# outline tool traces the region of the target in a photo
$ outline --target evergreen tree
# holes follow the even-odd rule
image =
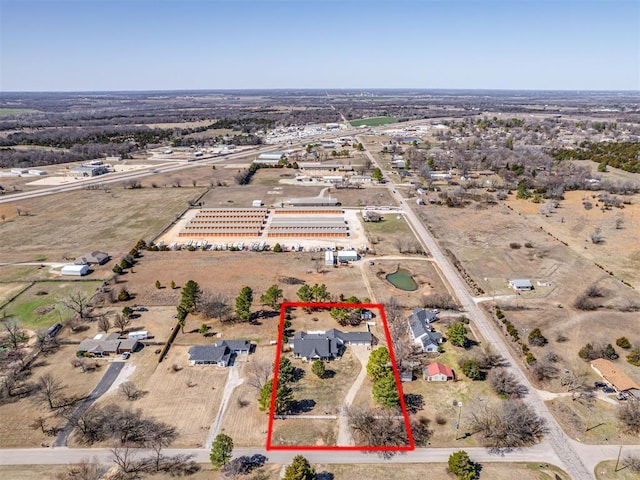
[[[390,362],[390,355],[388,349],[385,347],[381,347],[372,351],[369,357],[369,360],[366,367],[367,374],[371,379],[375,381],[387,375],[391,369]]]
[[[267,290],[260,298],[261,303],[270,307],[274,310],[279,310],[280,300],[283,296],[283,291],[276,284],[272,284]]]
[[[284,480],[316,480],[316,473],[309,463],[307,459],[300,455],[296,455],[293,459],[291,464],[287,467],[285,471]]]
[[[321,360],[315,360],[312,365],[312,372],[320,378],[324,378],[325,374],[326,374],[326,370],[324,362]]]
[[[212,444],[210,456],[210,460],[213,466],[214,470],[217,470],[226,464],[230,460],[233,449],[233,440],[228,435],[221,433],[216,436]]]
[[[197,282],[190,280],[185,284],[182,290],[182,297],[181,304],[187,312],[191,313],[197,310],[198,303],[201,297],[202,292]]]
[[[236,309],[235,311],[237,316],[243,321],[247,321],[251,319],[251,307],[253,300],[253,291],[249,286],[244,286],[235,301]]]
[[[448,470],[452,473],[460,480],[472,480],[476,478],[478,473],[478,465],[471,461],[467,452],[461,450],[451,454],[448,461]]]
[[[388,373],[384,376],[374,381],[372,389],[373,398],[376,403],[384,407],[391,407],[398,406],[400,403],[398,390],[392,370],[388,368]]]
[[[447,331],[447,337],[450,343],[457,346],[462,347],[466,347],[468,340],[466,336],[467,334],[467,330],[464,324],[459,321],[455,321]]]
[[[274,412],[277,415],[289,414],[294,401],[293,392],[284,382],[279,382],[279,386],[276,393],[276,398]],[[258,402],[260,411],[267,411],[270,409],[273,383],[273,379],[270,379],[263,387],[259,395]]]

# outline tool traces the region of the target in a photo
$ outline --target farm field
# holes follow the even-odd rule
[[[115,259],[128,252],[139,238],[149,239],[187,207],[187,202],[199,196],[205,190],[201,188],[174,188],[162,189],[144,188],[140,189],[114,189],[109,193],[99,190],[81,190],[58,194],[54,203],[48,196],[12,203],[0,204],[0,213],[7,214],[7,220],[0,225],[0,231],[3,239],[0,251],[4,261],[43,261],[37,259],[44,257],[49,261],[60,261],[65,257],[75,258],[89,251],[98,250],[106,251]],[[16,207],[29,212],[28,216],[16,216]],[[114,259],[97,269],[111,270]]]
[[[349,122],[352,127],[365,126],[377,126],[394,123],[398,121],[396,117],[372,117],[370,118],[361,119],[357,120],[353,120]]]
[[[166,287],[173,279],[177,286],[182,286],[189,280],[195,280],[203,290],[221,292],[233,301],[243,286],[248,285],[254,290],[254,310],[260,309],[259,298],[270,285],[277,284],[284,292],[284,298],[291,301],[298,301],[296,293],[302,284],[326,283],[328,291],[337,296],[342,293],[347,296],[355,295],[362,299],[368,296],[362,280],[360,269],[355,267],[328,268],[324,267],[324,254],[303,252],[298,253],[290,252],[277,253],[269,252],[242,252],[184,251],[153,252],[147,251],[135,267],[135,273],[129,273],[121,277],[122,286],[126,286],[136,298],[128,304],[149,305],[177,305],[180,300],[180,289],[172,290],[168,288],[158,289],[154,286],[157,279]],[[322,266],[316,274],[316,265],[319,261]],[[294,284],[286,284],[287,279],[294,279]]]
[[[74,292],[78,291],[90,297],[94,294],[101,282],[93,281],[70,281],[68,282],[38,282],[31,285],[16,298],[5,306],[4,310],[8,316],[15,317],[20,323],[22,327],[32,330],[45,329],[58,322],[71,316],[73,312],[62,305],[62,301]]]
[[[570,248],[546,233],[534,222],[509,207],[510,201],[491,208],[476,208],[472,205],[462,209],[432,206],[424,206],[418,210],[424,221],[439,240],[443,249],[451,251],[483,291],[488,304],[494,302],[500,305],[505,315],[519,331],[522,339],[534,328],[539,328],[549,340],[548,346],[532,348],[534,355],[541,357],[551,350],[560,355],[559,368],[574,371],[592,371],[577,355],[579,349],[589,341],[615,344],[615,339],[625,334],[633,344],[640,342],[639,332],[635,326],[636,312],[623,310],[640,303],[640,295],[597,267],[592,260],[584,257],[579,249]],[[597,300],[601,307],[591,312],[574,308],[574,301],[591,285],[597,285],[603,294]],[[534,291],[517,294],[508,288],[507,280],[515,278],[529,278],[535,286]],[[640,372],[620,359],[617,364],[633,379],[639,380]],[[558,381],[553,381],[542,388],[561,391]],[[537,281],[547,281],[551,286],[539,286]],[[602,322],[603,312],[610,321]],[[594,373],[590,373],[589,378],[598,379]],[[564,208],[562,203],[555,216]],[[587,251],[598,247],[589,245]],[[569,217],[569,211],[561,214]]]

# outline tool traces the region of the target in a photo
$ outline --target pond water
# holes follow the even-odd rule
[[[384,278],[397,288],[407,291],[413,291],[417,289],[418,285],[412,277],[409,271],[401,268],[399,268],[395,273],[389,274]]]

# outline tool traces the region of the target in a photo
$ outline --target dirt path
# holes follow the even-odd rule
[[[239,372],[240,367],[237,362],[237,357],[233,364],[234,365],[228,368],[229,371],[226,383],[224,389],[221,403],[217,414],[206,440],[205,448],[210,449],[215,437],[219,432],[223,416],[227,408],[229,400],[232,394],[234,389],[243,383],[244,379],[240,377]]]
[[[357,262],[360,269],[363,281],[368,293],[369,298],[372,303],[376,303],[376,299],[372,288],[369,281],[365,267],[365,260],[361,260]]]
[[[366,365],[368,361],[371,350],[365,346],[349,346],[355,356],[360,361],[362,368],[354,382],[345,397],[344,403],[338,418],[339,422],[339,429],[337,439],[337,446],[353,446],[355,442],[351,434],[347,413],[346,411],[353,401],[363,382],[366,377]]]

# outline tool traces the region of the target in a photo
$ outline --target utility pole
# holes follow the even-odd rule
[[[618,470],[619,463],[621,455],[622,447],[621,445],[619,448],[619,452],[617,458],[616,464],[615,467],[614,472],[617,472]]]
[[[455,440],[459,440],[461,437],[458,436],[459,426],[460,426],[461,414],[463,403],[459,401],[458,400],[457,404],[459,407],[459,411],[458,418],[457,422],[454,423],[454,425],[456,429],[456,436]]]

